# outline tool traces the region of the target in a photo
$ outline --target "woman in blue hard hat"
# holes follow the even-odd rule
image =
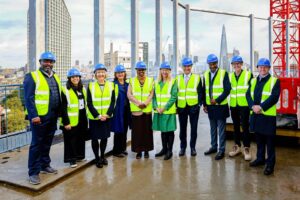
[[[110,136],[110,119],[113,113],[115,103],[115,99],[114,84],[106,80],[106,76],[107,68],[102,64],[97,64],[94,68],[94,72],[96,81],[90,82],[87,91],[87,103],[89,111],[88,114],[90,131],[92,143],[92,149],[95,156],[95,161],[96,167],[101,168],[108,163],[105,157],[105,152],[107,144],[107,140]],[[100,148],[100,157],[99,154],[99,146]],[[98,140],[101,140],[100,145]]]
[[[158,79],[155,87],[153,99],[153,105],[154,113],[153,124],[152,126],[153,130],[161,131],[162,149],[159,153],[155,154],[155,158],[156,157],[164,156],[164,160],[168,160],[172,157],[173,153],[172,152],[174,140],[174,132],[176,129],[176,107],[175,103],[177,99],[177,91],[178,87],[177,84],[176,79],[172,79],[171,74],[171,66],[167,62],[163,62],[160,67],[160,71]]]
[[[149,158],[149,151],[153,150],[153,142],[152,119],[152,100],[154,89],[153,87],[154,83],[153,79],[146,76],[145,72],[146,70],[146,64],[140,60],[136,65],[137,77],[131,78],[130,81],[127,94],[130,101],[130,107],[132,115],[132,136],[131,143],[132,151],[137,153],[136,155],[136,159],[140,159],[142,156],[142,152],[144,152],[144,158]]]
[[[115,91],[117,97],[115,109],[113,115],[113,117],[111,121],[111,131],[114,132],[114,136],[113,155],[117,157],[123,157],[127,155],[128,154],[126,150],[127,144],[127,132],[131,119],[130,107],[129,102],[127,95],[128,87],[128,82],[126,82],[126,71],[124,66],[122,65],[117,65],[115,68],[114,74],[115,78],[114,77]]]
[[[274,171],[275,164],[276,160],[275,151],[276,121],[276,105],[279,99],[280,93],[280,80],[270,75],[270,71],[271,65],[269,60],[265,58],[262,58],[258,60],[257,66],[259,73],[258,77],[251,79],[250,85],[246,94],[248,105],[251,111],[250,118],[250,131],[255,132],[256,138],[257,148],[257,152],[256,159],[250,163],[250,167],[265,166],[264,173],[266,175],[271,175]],[[267,158],[265,157],[267,150]]]
[[[70,167],[75,167],[77,166],[76,162],[85,158],[85,139],[87,132],[87,125],[86,102],[86,91],[82,83],[80,70],[73,68],[68,71],[67,77],[68,79],[66,85],[62,90],[62,115],[61,128],[63,132],[64,140],[64,162],[70,163]]]

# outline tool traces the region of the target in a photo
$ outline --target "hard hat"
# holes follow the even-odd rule
[[[125,67],[122,65],[120,64],[115,67],[115,72],[114,70],[115,73],[122,72],[126,72]]]
[[[164,62],[160,65],[160,69],[170,69],[171,71],[171,67],[169,63],[168,62]]]
[[[243,63],[243,60],[241,56],[233,56],[231,62],[231,64],[236,63]]]
[[[136,65],[135,69],[139,69],[146,70],[146,64],[142,61],[140,61],[136,63]]]
[[[257,67],[260,66],[264,66],[271,67],[270,62],[267,58],[260,58],[257,63]]]
[[[218,62],[218,60],[217,56],[213,54],[209,54],[207,57],[207,64],[212,63]]]
[[[81,77],[81,74],[79,70],[75,68],[72,68],[68,71],[67,75],[68,79],[70,77],[78,76]]]
[[[182,59],[182,66],[189,66],[193,65],[193,64],[192,60],[188,57],[186,57]]]
[[[56,61],[56,58],[54,54],[50,52],[47,51],[47,52],[42,53],[40,57],[39,61],[44,60],[50,60],[54,62]]]
[[[98,70],[103,70],[107,71],[107,69],[105,65],[100,63],[98,65],[97,63],[94,67],[94,73]]]

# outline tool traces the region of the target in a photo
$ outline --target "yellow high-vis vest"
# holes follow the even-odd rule
[[[265,84],[263,88],[261,100],[261,104],[262,103],[266,100],[271,96],[272,90],[277,80],[277,78],[271,76],[267,82]],[[266,111],[263,111],[262,109],[262,114],[268,116],[276,116],[276,104],[273,105],[273,106]],[[257,81],[257,78],[253,78],[251,81],[251,89],[250,87],[251,97],[254,102],[254,92]],[[253,114],[253,111],[251,111],[251,114]]]
[[[77,126],[79,121],[79,101],[77,96],[72,88],[68,89],[65,87],[64,86],[62,90],[66,97],[68,105],[67,106],[67,111],[68,117],[70,121],[70,125],[73,127]],[[83,90],[82,90],[84,97],[85,103],[85,107],[87,111],[86,101],[87,103],[86,94],[86,90],[83,86]],[[61,124],[62,126],[62,121]]]
[[[166,104],[167,104],[171,97],[171,91],[175,81],[175,79],[172,79],[172,80],[165,82],[162,88],[158,82],[155,85],[155,91],[156,99],[158,107],[159,108],[165,108]],[[164,111],[163,114],[175,114],[176,112],[176,107],[175,102],[169,109]],[[155,110],[154,112],[157,113],[159,113]]]
[[[34,81],[36,86],[35,89],[35,95],[34,100],[35,98],[35,104],[38,115],[39,116],[43,116],[47,115],[49,106],[50,92],[49,86],[47,81],[46,79],[40,70],[35,70],[37,71],[31,72],[31,75]],[[53,75],[56,81],[59,88],[59,94],[61,94],[61,83],[59,77],[55,74]],[[25,112],[27,115],[27,108]]]
[[[185,105],[192,106],[193,106],[199,103],[198,100],[198,93],[197,88],[199,84],[201,79],[199,75],[193,74],[191,74],[191,75],[187,84],[188,85],[185,84],[184,75],[179,75],[177,76],[178,92],[178,99],[177,106],[180,108],[184,108],[187,106]]]
[[[103,90],[101,90],[100,85],[99,86],[98,82],[90,82],[89,84],[89,88],[91,95],[93,107],[98,111],[99,115],[106,115],[110,105],[113,89],[114,91],[114,83],[107,81],[106,80]],[[95,119],[92,114],[88,109],[88,118],[92,120],[98,120],[98,115]]]
[[[142,87],[141,86],[139,81],[137,77],[130,79],[130,83],[132,91],[133,96],[138,100],[142,102],[145,102],[148,97],[153,89],[153,79],[151,78],[146,77],[145,81]],[[153,112],[152,111],[152,101],[150,101],[150,102],[145,109],[141,109],[137,106],[134,103],[130,102],[130,106],[131,112],[136,112],[141,111],[145,113]]]
[[[236,80],[235,73],[231,73],[230,78],[231,87],[230,96],[230,105],[231,107],[242,106],[248,106],[248,103],[246,99],[246,93],[248,89],[249,85],[248,84],[251,77],[251,72],[244,70],[241,73],[239,78],[237,82]]]
[[[223,82],[225,75],[226,71],[222,69],[218,69],[217,74],[215,75],[213,84],[212,89],[212,98],[215,99],[216,99],[223,93],[224,89]],[[210,82],[210,78],[209,76],[210,70],[207,70],[204,75],[205,79],[205,87],[206,95],[206,103],[207,105],[211,105],[210,100],[209,90]],[[222,105],[226,105],[227,103],[227,98],[226,98],[219,104]]]

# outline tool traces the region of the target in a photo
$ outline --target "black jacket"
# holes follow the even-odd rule
[[[271,96],[261,104],[261,100],[263,88],[265,84],[269,79],[271,76],[270,74],[260,80],[259,81],[259,77],[257,77],[257,82],[254,91],[254,101],[252,100],[250,92],[251,84],[250,85],[246,94],[247,101],[250,109],[251,111],[253,105],[260,105],[263,110],[266,111],[278,102],[280,94],[280,83],[279,78],[276,82],[272,90],[271,95]],[[250,131],[268,135],[276,134],[276,117],[270,116],[266,116],[262,114],[257,114],[253,113],[250,117]]]

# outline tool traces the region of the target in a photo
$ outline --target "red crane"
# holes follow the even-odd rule
[[[300,21],[300,0],[270,0],[270,16],[276,19],[282,19],[282,21],[278,21],[274,20],[273,25],[273,35],[275,36],[273,42],[273,67],[275,76],[279,77],[281,82],[281,95],[279,104],[277,108],[279,114],[297,114],[298,108],[300,93],[300,24],[294,23],[292,21]],[[288,39],[286,36],[287,32],[287,25],[285,20],[290,19],[291,21],[289,24]],[[286,55],[287,52],[289,52],[289,59],[287,62]],[[289,41],[289,45],[287,46],[287,41]]]

